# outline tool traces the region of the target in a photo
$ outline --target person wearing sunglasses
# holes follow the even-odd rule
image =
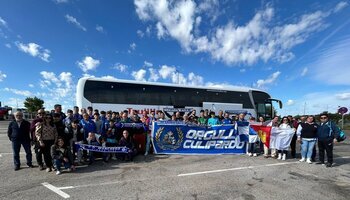
[[[36,127],[35,134],[36,138],[39,143],[40,147],[40,150],[43,154],[47,172],[51,172],[53,167],[51,153],[50,154],[51,148],[51,147],[57,140],[58,135],[57,130],[53,122],[53,118],[51,114],[46,114],[43,123]],[[39,166],[39,168],[43,169],[43,166]]]
[[[326,113],[322,113],[320,116],[320,124],[317,131],[318,140],[319,156],[319,162],[316,164],[320,164],[324,165],[326,163],[324,162],[325,156],[325,152],[326,150],[327,158],[327,162],[326,167],[332,167],[333,163],[333,144],[337,142],[335,138],[339,134],[339,130],[336,126],[335,123],[330,121],[329,119],[329,115]]]
[[[34,146],[34,150],[36,155],[36,160],[39,166],[39,170],[43,170],[43,155],[41,150],[40,152],[40,145],[36,138],[35,133],[36,128],[43,123],[45,115],[45,110],[42,108],[37,111],[37,118],[32,121],[30,129],[32,138],[32,142]]]

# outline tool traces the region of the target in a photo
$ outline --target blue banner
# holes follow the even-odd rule
[[[160,154],[242,154],[246,153],[246,147],[248,140],[248,135],[245,133],[239,133],[237,126],[247,126],[250,124],[242,124],[211,126],[202,126],[161,122],[161,123],[154,122],[152,132],[152,140],[155,153]]]
[[[85,144],[75,143],[76,148],[82,150],[87,150],[95,152],[112,153],[128,153],[129,149],[130,148],[123,146],[125,147],[106,147],[90,145]]]

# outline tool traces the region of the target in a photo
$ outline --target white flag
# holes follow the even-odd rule
[[[282,128],[274,127],[271,129],[270,144],[270,148],[274,149],[283,150],[288,150],[289,147],[293,136],[295,132],[295,130],[291,128]]]

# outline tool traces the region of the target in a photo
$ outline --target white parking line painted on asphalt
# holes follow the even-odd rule
[[[230,171],[235,171],[239,170],[250,169],[262,167],[274,166],[287,165],[299,163],[300,162],[286,162],[282,163],[278,163],[272,164],[261,165],[253,166],[241,167],[233,168],[223,169],[207,171],[198,172],[188,173],[187,173],[176,175],[180,177],[185,176],[199,175],[204,174],[216,173]]]
[[[232,168],[224,169],[214,170],[198,172],[188,173],[180,174],[176,176],[182,177],[180,176],[188,176],[204,174],[215,173],[230,171],[235,171],[239,170],[250,169],[264,167],[275,166],[288,165],[292,164],[301,163],[297,161],[295,162],[290,162],[278,163],[262,165],[252,166],[242,167]],[[345,159],[350,158],[350,156],[347,156],[343,157],[338,157],[334,158],[334,160],[339,159]]]
[[[46,182],[45,182],[41,184],[50,190],[54,192],[62,197],[66,199],[71,197],[70,196],[70,195],[67,194],[62,191],[61,190],[61,189],[54,186]]]
[[[58,187],[59,190],[70,189],[74,189],[74,186],[69,186],[65,187]]]
[[[119,181],[109,182],[105,182],[101,183],[91,184],[72,186],[56,187],[46,182],[41,184],[44,186],[62,197],[66,199],[71,197],[66,193],[61,190],[80,188],[89,187],[118,184],[127,182],[142,181],[147,181],[151,179],[164,179],[177,177],[188,176],[204,174],[217,173],[221,172],[234,171],[249,169],[259,168],[273,166],[279,166],[295,164],[299,163],[301,163],[297,161],[295,162],[289,162],[277,163],[262,165],[251,166],[232,168],[215,170],[198,172],[188,173],[181,174],[168,176],[164,177],[154,178],[136,179]],[[343,157],[337,157],[333,159],[345,159],[350,158],[350,156],[345,156]],[[311,175],[317,177],[319,176],[317,176],[312,174],[308,174],[306,175]]]

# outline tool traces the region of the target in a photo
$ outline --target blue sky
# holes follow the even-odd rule
[[[23,106],[23,100],[28,96],[36,96],[43,99],[47,108],[51,108],[56,103],[61,103],[66,109],[75,105],[75,92],[78,79],[84,76],[104,77],[185,84],[190,85],[217,86],[237,85],[258,88],[268,91],[271,96],[283,100],[284,108],[278,111],[280,115],[290,114],[294,115],[303,113],[316,114],[326,110],[334,113],[339,106],[350,107],[350,1],[273,1],[207,0],[203,1],[185,0],[170,1],[162,0],[129,1],[67,0],[1,0],[0,6],[0,100],[3,105],[16,106]]]

